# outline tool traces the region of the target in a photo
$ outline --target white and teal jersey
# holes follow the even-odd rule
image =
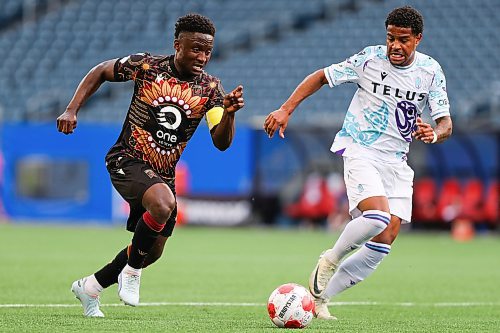
[[[390,63],[386,55],[386,46],[368,46],[359,53],[340,63],[326,67],[324,71],[330,87],[349,82],[358,84],[358,88],[351,102],[344,121],[342,129],[338,132],[331,148],[333,152],[346,156],[364,157],[391,162],[405,160],[412,138],[411,134],[416,126],[416,118],[421,115],[427,105],[433,120],[450,115],[445,76],[438,62],[424,54],[416,52],[414,62],[406,67],[396,67]]]

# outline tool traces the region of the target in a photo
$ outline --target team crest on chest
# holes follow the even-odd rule
[[[415,104],[411,102],[407,101],[402,101],[397,104],[395,113],[396,121],[398,129],[402,137],[408,142],[412,141],[411,133],[417,129],[416,120],[419,115]]]

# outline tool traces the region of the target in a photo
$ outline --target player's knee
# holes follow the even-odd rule
[[[161,224],[165,224],[169,218],[175,208],[176,204],[175,197],[172,192],[166,184],[162,183],[158,183],[150,187],[144,194],[142,201],[144,207],[151,215],[157,223]]]
[[[152,202],[148,206],[148,211],[159,223],[164,224],[169,218],[175,208],[176,202],[174,196],[170,197],[158,198]]]

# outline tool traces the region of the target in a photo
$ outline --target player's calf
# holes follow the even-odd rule
[[[164,223],[159,223],[149,212],[145,212],[139,220],[136,227],[130,248],[130,251],[127,264],[123,269],[118,276],[118,282],[119,288],[118,293],[120,298],[126,305],[137,306],[139,303],[139,293],[141,272],[146,258],[152,249],[165,225]]]
[[[386,229],[390,222],[390,214],[379,210],[366,210],[362,215],[354,219],[348,223],[333,248],[326,251],[321,255],[315,268],[310,275],[309,284],[309,288],[312,295],[316,297],[320,297],[327,286],[328,283],[334,274],[335,270],[345,256],[351,252],[357,249],[373,237],[381,233]]]
[[[336,273],[329,282],[326,288],[321,296],[326,300],[328,300],[349,288],[350,288],[358,284],[372,274],[381,262],[391,251],[391,245],[369,241],[362,248],[342,262],[337,269]]]

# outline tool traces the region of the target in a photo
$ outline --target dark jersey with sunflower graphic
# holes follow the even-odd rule
[[[172,180],[175,176],[175,167],[189,140],[205,115],[210,130],[219,123],[222,116],[224,91],[218,79],[204,72],[200,75],[184,82],[175,67],[173,60],[174,56],[155,56],[145,53],[126,56],[116,61],[114,69],[115,81],[121,81],[134,80],[135,84],[133,97],[119,139],[106,155],[107,160],[115,156],[124,154],[143,161],[150,166],[165,180]]]

